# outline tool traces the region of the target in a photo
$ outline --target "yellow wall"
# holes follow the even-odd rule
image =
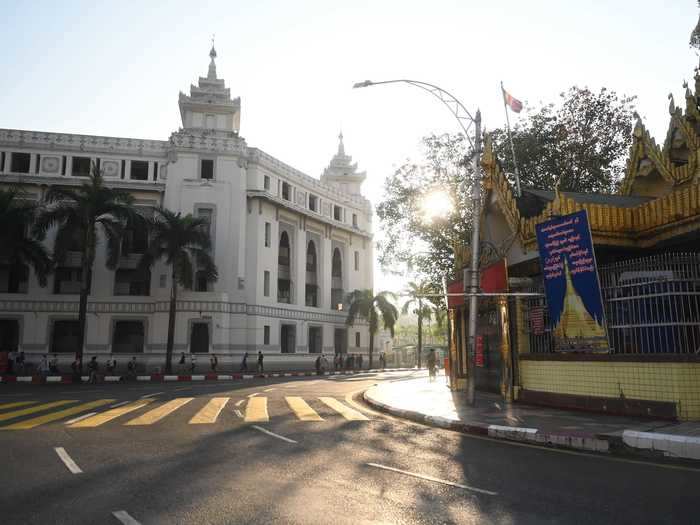
[[[678,418],[685,420],[700,420],[700,363],[619,362],[599,361],[548,361],[520,360],[521,387],[528,390],[565,394],[618,398],[622,394],[628,398],[658,401],[676,402]]]

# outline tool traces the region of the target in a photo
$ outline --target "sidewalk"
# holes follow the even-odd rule
[[[700,460],[700,422],[674,422],[622,417],[537,407],[515,403],[507,405],[499,395],[477,392],[475,407],[467,406],[464,392],[450,392],[443,375],[431,384],[425,372],[422,377],[382,383],[367,390],[364,394],[365,401],[376,408],[394,415],[435,426],[463,432],[520,442],[619,455]]]

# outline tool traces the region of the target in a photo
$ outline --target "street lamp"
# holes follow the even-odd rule
[[[426,91],[440,100],[454,116],[473,150],[472,164],[474,172],[471,191],[472,207],[472,232],[469,294],[468,353],[468,362],[469,372],[467,384],[467,400],[469,404],[474,404],[475,377],[475,365],[474,358],[475,354],[476,332],[479,284],[478,274],[479,256],[479,238],[481,203],[481,195],[480,190],[481,180],[479,167],[481,148],[481,115],[478,108],[474,117],[470,113],[458,99],[440,87],[424,82],[405,79],[392,80],[375,82],[368,80],[354,84],[352,88],[362,88],[377,85],[393,83],[406,83]],[[470,128],[474,125],[474,142],[470,137]]]

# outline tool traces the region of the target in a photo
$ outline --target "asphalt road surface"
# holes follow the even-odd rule
[[[378,414],[361,403],[357,393],[375,383],[411,376],[413,372],[387,372],[349,376],[252,380],[242,382],[25,386],[0,384],[0,523],[132,524],[247,523],[263,524],[492,523],[507,524],[538,523],[700,523],[696,502],[700,468],[643,462],[514,444],[432,428]]]

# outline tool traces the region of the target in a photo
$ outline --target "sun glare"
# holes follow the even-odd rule
[[[437,219],[446,217],[449,214],[453,207],[453,203],[451,197],[443,190],[435,190],[425,195],[421,204],[423,219],[429,222]]]

